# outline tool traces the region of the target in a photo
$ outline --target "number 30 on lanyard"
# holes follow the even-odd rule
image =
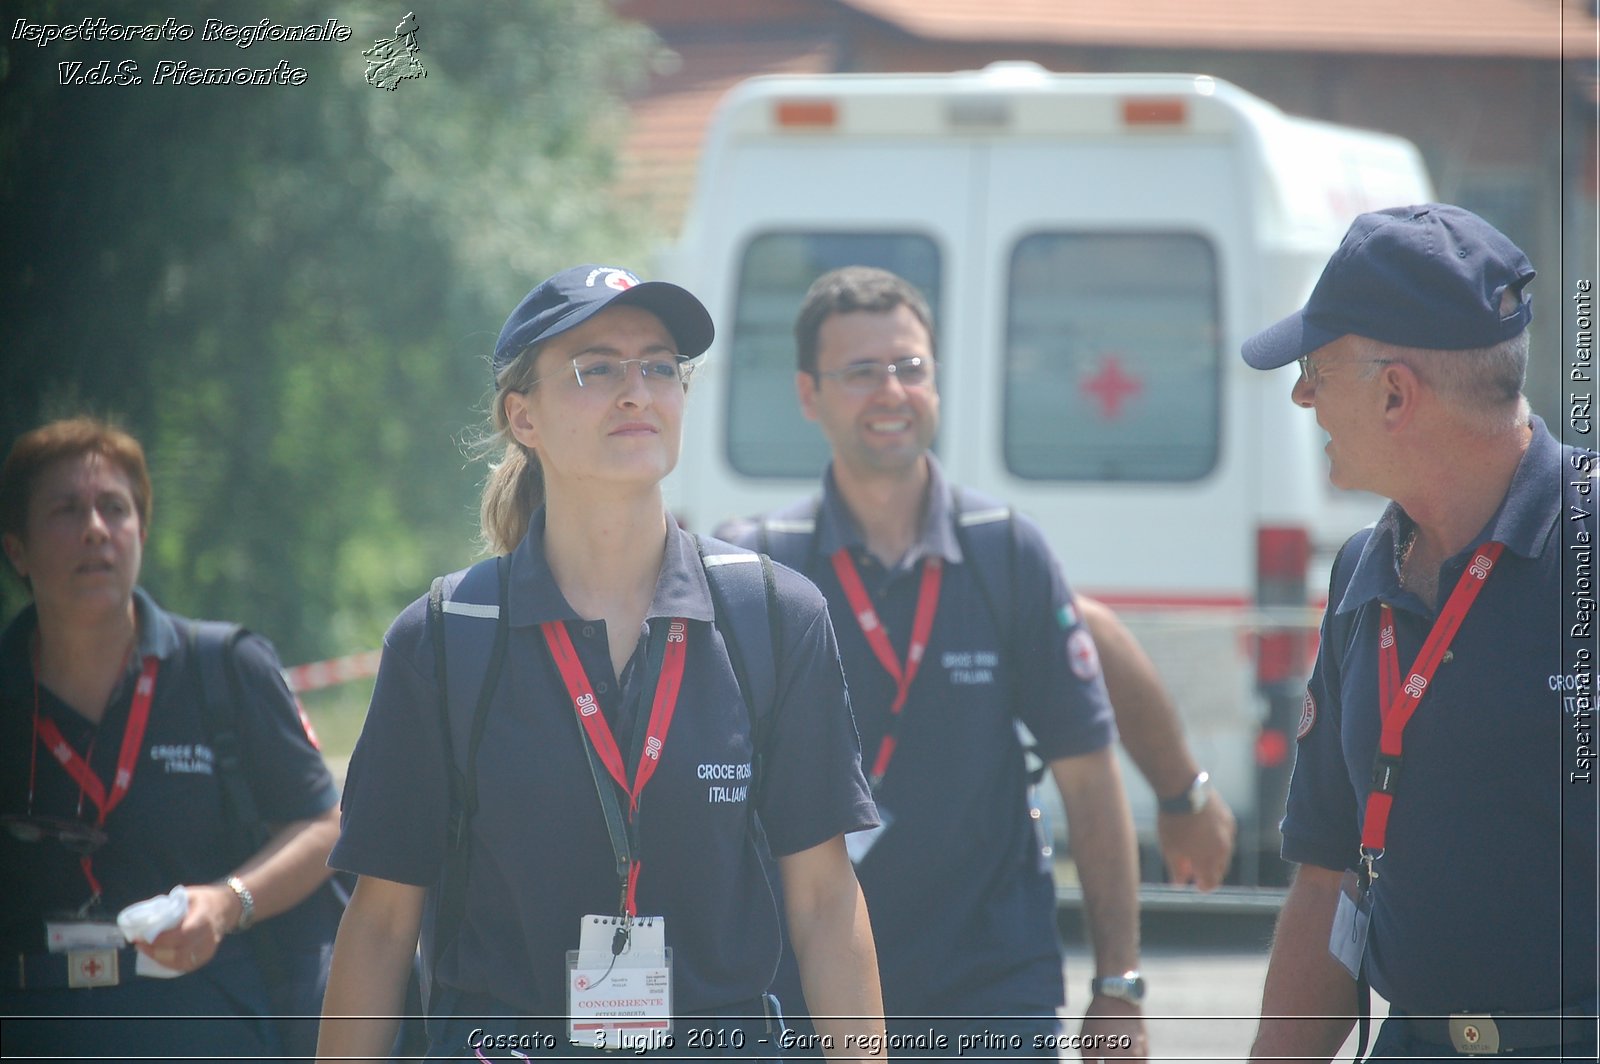
[[[1379,877],[1374,864],[1384,852],[1387,826],[1402,762],[1402,737],[1437,668],[1503,550],[1503,544],[1491,541],[1480,546],[1455,586],[1428,635],[1405,682],[1401,683],[1393,613],[1388,603],[1381,607],[1378,653],[1380,705],[1382,709],[1382,727],[1362,829],[1361,852],[1366,884]]]
[[[942,574],[942,559],[934,555],[925,560],[914,616],[912,632],[904,667],[899,662],[877,613],[870,600],[847,548],[840,548],[831,558],[834,569],[865,638],[877,659],[896,684],[896,693],[890,708],[890,723],[876,755],[870,775],[871,786],[876,790],[886,772],[894,753],[900,715],[907,700],[910,688],[924,656],[937,610]]]

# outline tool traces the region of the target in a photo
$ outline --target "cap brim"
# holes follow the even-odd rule
[[[606,303],[606,307],[625,304],[637,306],[655,314],[673,335],[681,358],[688,359],[698,357],[710,347],[714,338],[714,327],[710,314],[701,302],[687,290],[669,282],[645,281],[625,290]]]
[[[1260,370],[1271,370],[1287,365],[1338,339],[1341,334],[1317,326],[1307,321],[1303,310],[1299,310],[1248,338],[1241,347],[1241,354],[1247,365]]]

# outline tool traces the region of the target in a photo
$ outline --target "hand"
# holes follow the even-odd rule
[[[178,926],[167,930],[148,943],[137,941],[133,943],[139,951],[165,967],[187,974],[203,967],[213,959],[223,937],[237,921],[239,901],[227,887],[214,885],[187,885],[189,904],[184,917]]]
[[[1150,1055],[1140,1007],[1121,1000],[1097,995],[1093,997],[1085,1014],[1081,1030],[1082,1042],[1081,1054],[1084,1061],[1090,1062],[1115,1059],[1146,1058]]]
[[[1231,861],[1237,833],[1236,818],[1220,794],[1212,788],[1205,806],[1197,813],[1158,813],[1157,826],[1160,848],[1167,865],[1170,881],[1179,884],[1194,883],[1201,892],[1209,892],[1221,884]]]

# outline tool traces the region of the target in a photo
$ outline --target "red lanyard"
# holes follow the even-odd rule
[[[1503,544],[1490,541],[1479,547],[1441,610],[1413,664],[1412,670],[1402,686],[1392,609],[1385,603],[1381,608],[1379,642],[1379,688],[1382,728],[1362,830],[1361,849],[1369,879],[1378,878],[1372,864],[1384,851],[1387,827],[1401,764],[1403,732],[1419,704],[1437,668],[1503,550]]]
[[[896,694],[890,707],[891,723],[877,751],[871,774],[871,783],[875,789],[885,774],[894,754],[898,720],[924,656],[936,614],[942,575],[942,559],[932,555],[925,560],[914,616],[912,632],[904,668],[897,659],[880,619],[866,592],[848,548],[842,548],[832,555],[832,564],[856,619],[869,645],[880,663],[896,684]]]
[[[635,769],[634,781],[629,784],[623,758],[611,729],[603,717],[593,689],[563,622],[544,622],[540,627],[586,734],[609,774],[629,797],[629,821],[637,814],[641,793],[656,770],[673,717],[682,682],[686,654],[687,622],[680,617],[670,621],[663,661],[650,714],[642,754]],[[628,915],[637,915],[636,896],[641,861],[627,860],[624,906]]]
[[[141,673],[137,681],[117,763],[116,773],[109,794],[88,763],[66,740],[52,718],[39,718],[36,702],[35,709],[36,729],[46,746],[97,809],[96,828],[103,829],[108,816],[128,792],[137,765],[150,712],[160,660],[154,656],[144,657]],[[102,894],[101,886],[92,871],[92,855],[84,855],[80,860],[84,874],[95,897]]]

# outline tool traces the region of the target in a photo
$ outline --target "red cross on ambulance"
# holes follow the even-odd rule
[[[1097,403],[1101,419],[1114,420],[1121,415],[1124,403],[1143,392],[1143,380],[1125,371],[1123,367],[1124,356],[1121,352],[1109,351],[1103,354],[1095,372],[1082,380],[1080,388]]]

